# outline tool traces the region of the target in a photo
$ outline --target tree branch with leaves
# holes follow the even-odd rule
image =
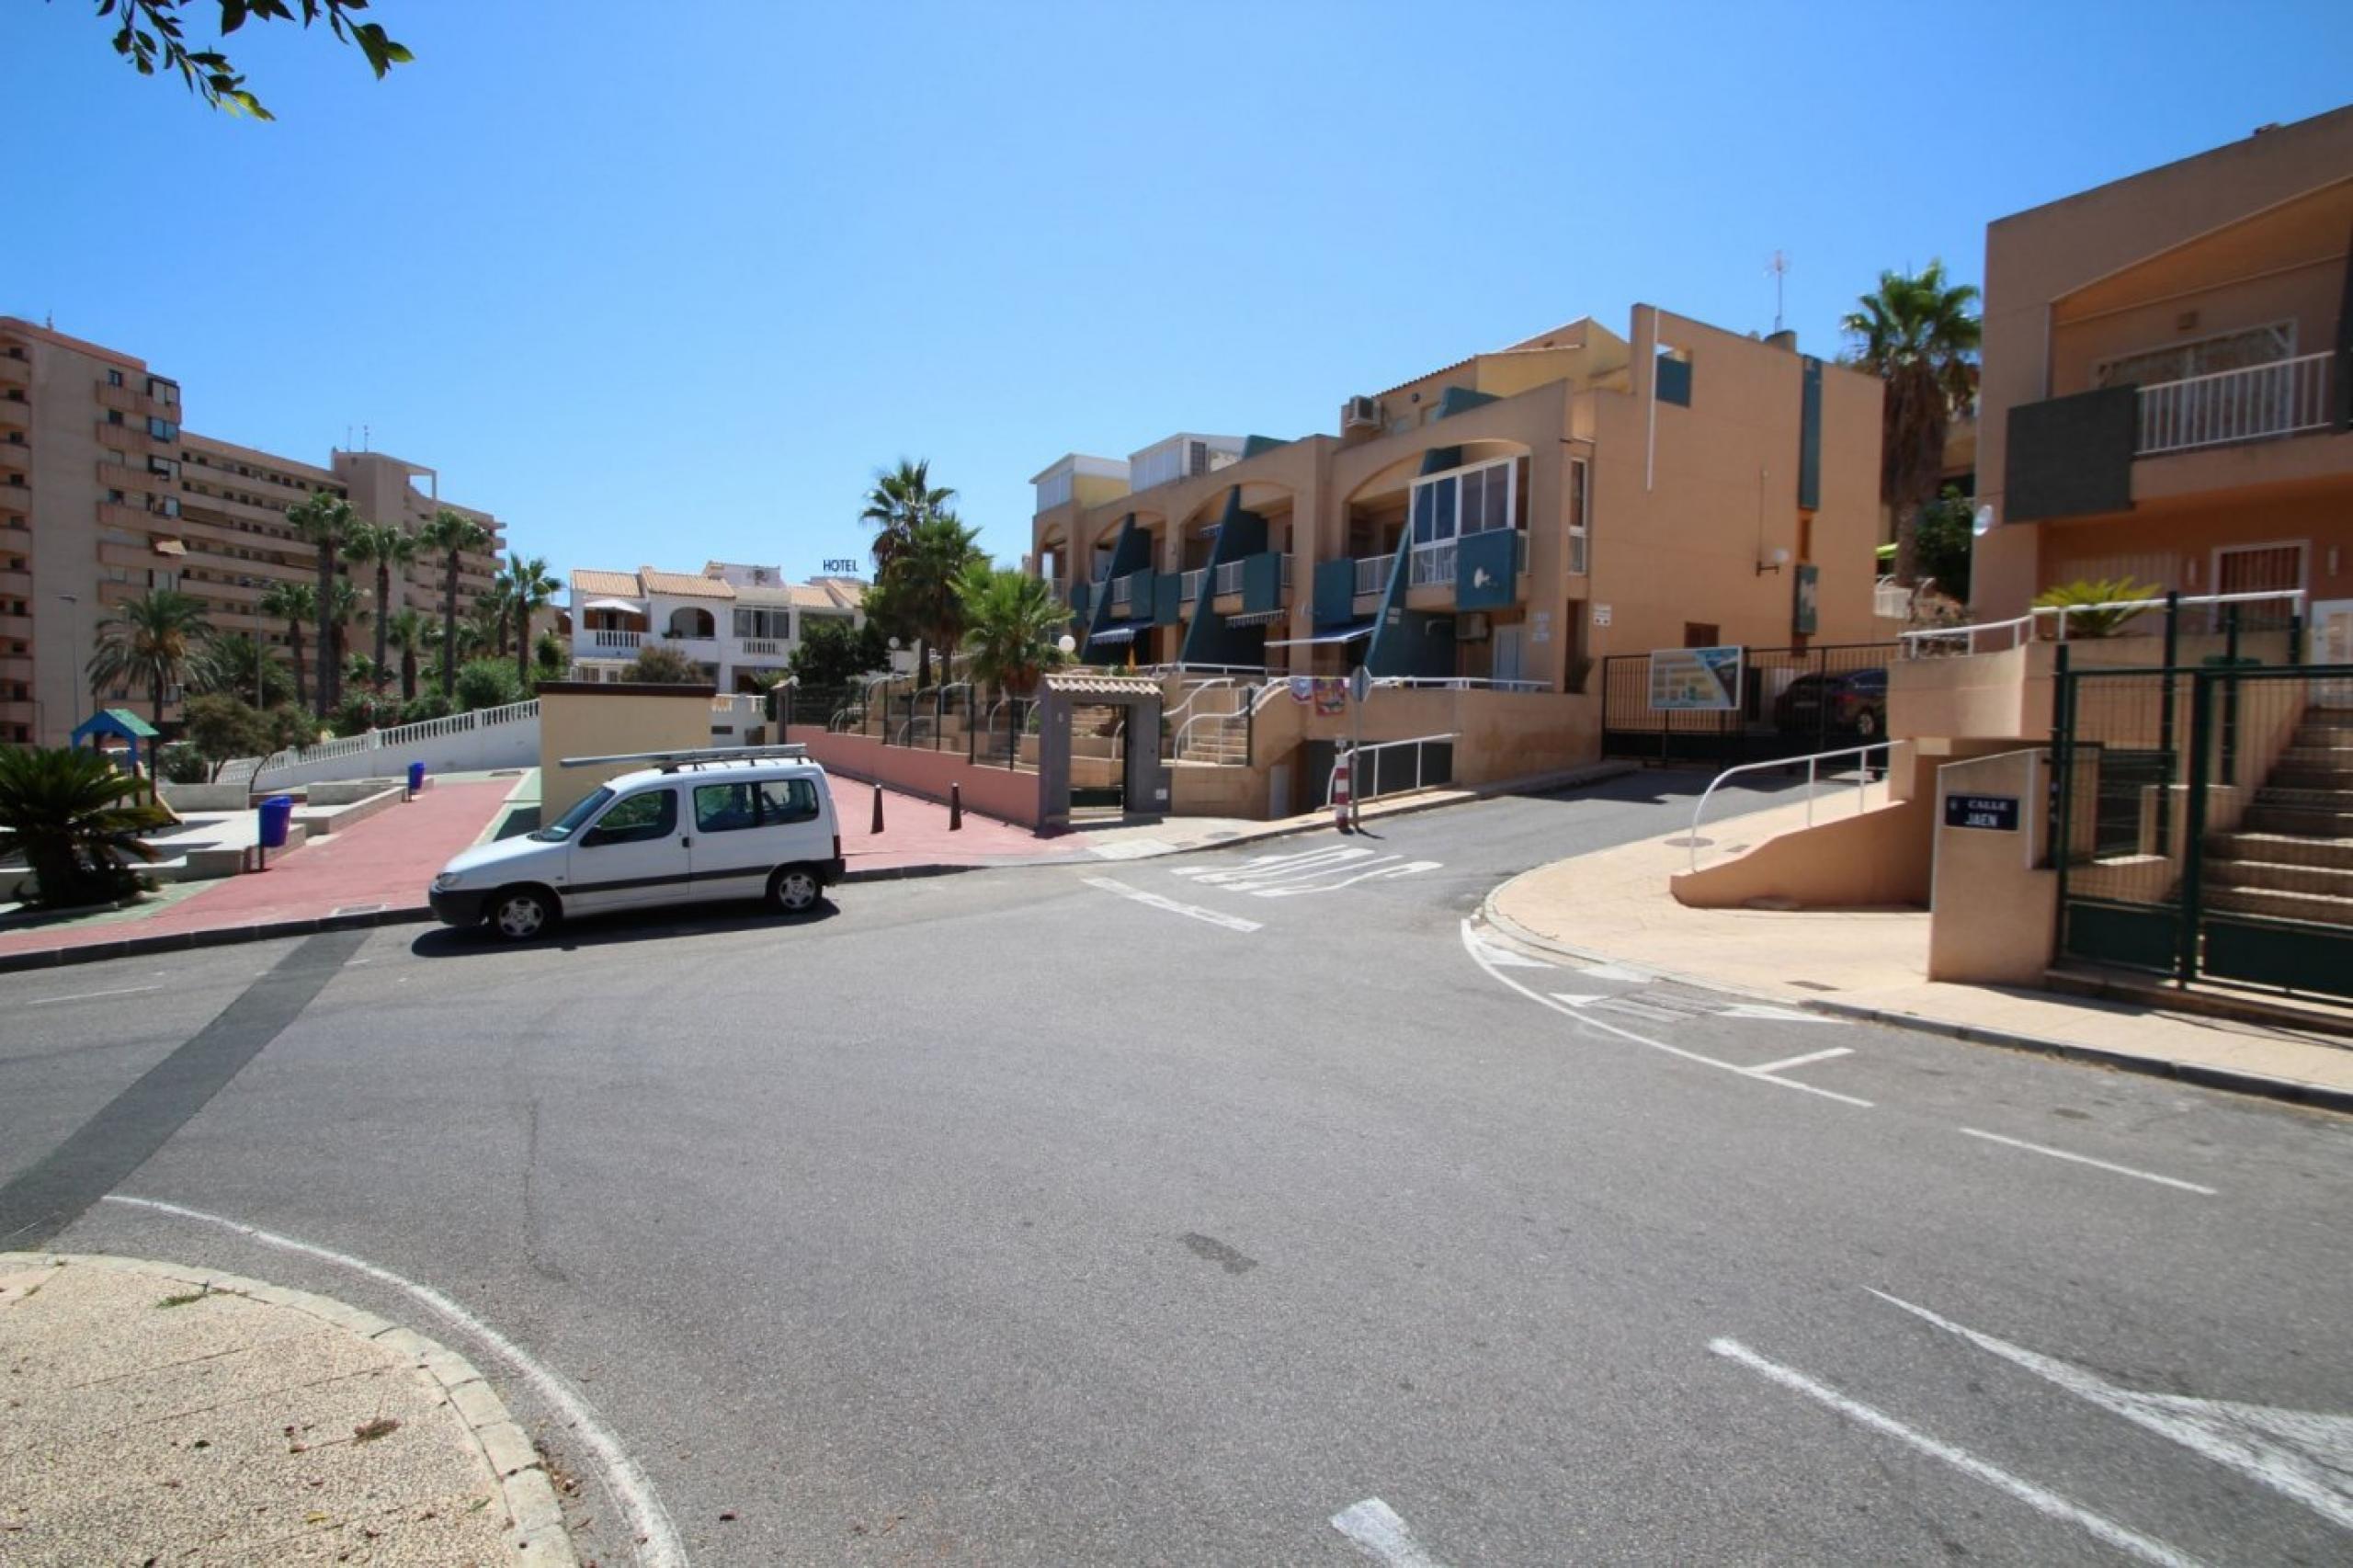
[[[265,120],[275,118],[246,85],[246,79],[219,48],[190,49],[180,13],[206,0],[97,0],[97,16],[117,21],[111,39],[113,49],[142,76],[177,73],[190,91],[216,109]],[[248,22],[298,21],[306,30],[323,19],[335,40],[358,47],[376,78],[382,79],[393,65],[412,62],[412,51],[388,36],[381,24],[358,19],[357,13],[367,10],[370,0],[211,0],[220,7],[220,36],[224,40]]]

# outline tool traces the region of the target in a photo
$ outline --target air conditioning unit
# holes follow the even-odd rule
[[[1381,424],[1380,408],[1377,399],[1368,396],[1352,396],[1344,406],[1342,424],[1344,429],[1359,428],[1379,428]]]
[[[1485,612],[1465,614],[1458,619],[1456,631],[1456,642],[1479,642],[1487,640],[1491,633],[1490,618]]]

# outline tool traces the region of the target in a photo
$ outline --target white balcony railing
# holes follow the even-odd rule
[[[2329,386],[2331,353],[2324,352],[2271,363],[2143,386],[2139,390],[2136,454],[2147,455],[2278,437],[2325,427],[2331,419]]]
[[[1393,553],[1358,559],[1355,564],[1355,593],[1359,596],[1378,594],[1385,590],[1394,561]]]
[[[646,634],[641,631],[606,629],[591,629],[584,634],[589,639],[589,647],[597,650],[634,651],[643,644]]]
[[[1243,592],[1244,561],[1233,561],[1217,565],[1214,570],[1213,592],[1217,597]]]
[[[766,656],[779,656],[784,653],[784,645],[782,640],[761,638],[745,638],[737,640],[740,652],[746,655]]]
[[[1207,567],[1184,572],[1180,575],[1180,597],[1183,602],[1189,603],[1198,601],[1208,572]]]
[[[1409,586],[1414,587],[1451,585],[1455,580],[1457,551],[1455,540],[1442,540],[1415,545],[1409,563]]]
[[[1882,619],[1906,619],[1910,616],[1912,590],[1892,578],[1876,581],[1874,587],[1874,615]]]

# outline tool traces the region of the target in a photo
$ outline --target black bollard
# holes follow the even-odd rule
[[[962,814],[961,798],[961,782],[951,781],[949,827],[950,831],[961,830]]]
[[[870,832],[875,835],[881,835],[884,830],[883,793],[878,783],[873,788],[872,815]]]

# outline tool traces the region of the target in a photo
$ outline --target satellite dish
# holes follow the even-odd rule
[[[1982,538],[1993,529],[1995,523],[1995,510],[1988,502],[1976,507],[1972,519],[1972,536]]]

